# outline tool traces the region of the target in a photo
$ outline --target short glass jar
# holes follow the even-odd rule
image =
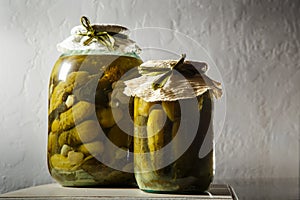
[[[207,68],[205,63],[192,64],[188,61],[184,62],[182,59],[178,62],[174,61],[148,61],[140,66],[141,77],[125,82],[127,86],[126,91],[134,97],[134,167],[136,180],[140,189],[148,192],[163,193],[200,193],[206,191],[209,187],[214,175],[214,142],[212,122],[213,116],[213,95],[220,97],[221,93],[220,84],[208,78],[204,73]],[[136,88],[134,85],[140,85]]]
[[[48,131],[48,167],[52,177],[64,186],[132,186],[136,185],[134,174],[129,172],[133,165],[133,159],[130,153],[133,149],[133,138],[120,128],[117,123],[127,124],[125,113],[133,109],[133,104],[124,99],[125,95],[116,88],[116,84],[123,75],[131,69],[143,63],[139,56],[139,49],[133,41],[129,39],[126,33],[128,28],[115,25],[90,25],[88,18],[82,17],[82,26],[75,27],[72,31],[70,37],[58,45],[58,49],[63,52],[55,64],[52,71],[49,84]]]

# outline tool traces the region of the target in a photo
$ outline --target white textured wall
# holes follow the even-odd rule
[[[80,15],[87,15],[92,22],[119,23],[132,29],[146,27],[162,27],[177,30],[193,38],[207,49],[222,74],[226,89],[227,101],[227,114],[224,129],[217,142],[216,154],[217,160],[216,179],[237,178],[242,179],[264,177],[297,177],[299,168],[300,79],[300,1],[295,0],[285,1],[239,1],[229,0],[225,1],[157,0],[153,1],[135,0],[114,1],[110,0],[97,1],[69,0],[20,0],[16,1],[0,0],[0,7],[0,139],[0,193],[34,185],[51,182],[46,166],[47,116],[47,88],[50,71],[59,54],[56,50],[56,44],[68,36],[71,28],[79,23]]]

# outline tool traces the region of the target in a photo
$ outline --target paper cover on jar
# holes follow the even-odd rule
[[[222,88],[220,83],[209,78],[205,73],[207,70],[207,64],[202,62],[186,61],[181,65],[175,69],[173,67],[179,61],[173,60],[151,60],[144,63],[139,66],[140,77],[125,81],[125,86],[124,93],[129,96],[137,96],[143,99],[148,102],[161,101],[175,101],[181,99],[193,98],[203,94],[209,89],[216,98],[220,98],[222,94]],[[162,87],[155,88],[153,84],[157,82],[159,79],[163,79],[166,81]]]
[[[82,25],[74,27],[71,31],[71,35],[63,41],[57,45],[57,50],[63,53],[67,53],[71,51],[85,51],[96,50],[105,51],[110,50],[106,47],[111,46],[115,52],[126,53],[133,53],[131,52],[139,53],[140,49],[133,40],[129,39],[128,36],[129,31],[127,28],[120,25],[112,24],[93,24],[92,26],[86,18],[81,18],[87,20],[85,21],[82,20]],[[104,40],[98,40],[102,38]]]

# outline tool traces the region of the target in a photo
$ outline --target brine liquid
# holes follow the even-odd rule
[[[191,99],[180,100],[176,101],[154,102],[147,102],[140,98],[135,97],[134,104],[134,122],[135,126],[134,131],[134,151],[137,155],[134,156],[135,175],[139,188],[148,192],[169,193],[200,193],[206,191],[212,181],[214,172],[213,135],[212,126],[212,103],[208,91],[192,101]],[[203,157],[199,156],[200,149],[204,142],[204,137],[208,138],[205,145],[210,147],[207,154]],[[182,116],[183,112],[187,113],[198,112],[197,118],[188,115]],[[195,130],[195,135],[192,134],[192,127],[194,123]],[[169,163],[164,162],[169,159],[174,159]],[[188,106],[194,103],[196,102],[196,106]],[[185,151],[179,152],[181,150]]]
[[[122,83],[118,80],[129,70],[141,64],[141,60],[137,58],[128,56],[106,55],[71,55],[60,57],[54,67],[50,78],[49,89],[48,126],[48,165],[51,175],[61,184],[65,186],[130,186],[135,185],[134,174],[122,171],[130,171],[129,169],[133,167],[133,158],[128,156],[127,152],[133,151],[133,142],[132,137],[119,127],[117,123],[121,123],[126,124],[128,119],[125,113],[132,113],[133,105],[122,92]],[[114,145],[120,151],[109,148],[109,143]],[[133,131],[129,125],[127,131]],[[108,166],[117,166],[118,170]]]

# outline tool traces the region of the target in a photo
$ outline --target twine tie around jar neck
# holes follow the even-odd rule
[[[97,31],[92,27],[88,18],[84,16],[81,17],[81,22],[82,26],[86,28],[86,33],[78,33],[78,35],[83,36],[87,36],[88,38],[82,43],[86,46],[88,45],[95,39],[100,43],[105,46],[110,50],[113,50],[115,42],[115,40],[108,32],[104,31]]]

